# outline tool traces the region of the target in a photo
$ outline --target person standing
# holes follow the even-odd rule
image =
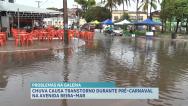
[[[153,36],[155,36],[156,29],[154,25],[152,28]]]

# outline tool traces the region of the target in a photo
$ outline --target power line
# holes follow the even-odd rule
[[[41,6],[48,2],[50,0],[47,0],[43,2],[40,6]]]
[[[38,6],[39,9],[40,7],[40,3],[43,1],[34,1],[37,2]]]

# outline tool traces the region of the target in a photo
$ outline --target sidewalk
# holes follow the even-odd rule
[[[33,44],[21,46],[15,46],[15,42],[13,40],[9,40],[5,43],[7,44],[3,46],[0,46],[0,53],[5,52],[17,52],[32,51],[41,51],[45,50],[58,49],[62,49],[68,47],[78,47],[86,44],[85,43],[84,41],[80,39],[75,38],[71,40],[68,46],[65,46],[64,42],[60,40],[56,40],[50,41],[47,40],[43,41],[34,40],[33,43]]]

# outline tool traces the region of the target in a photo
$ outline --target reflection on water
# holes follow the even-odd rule
[[[188,76],[188,49],[187,42],[162,40],[146,40],[141,38],[133,39],[129,38],[125,39],[121,39],[117,37],[111,38],[98,35],[94,41],[86,41],[86,45],[78,48],[74,47],[67,48],[60,50],[54,50],[34,52],[1,53],[0,54],[0,103],[4,106],[89,106],[101,106],[105,105],[114,106],[168,106],[185,106],[188,102],[188,82],[187,84]],[[159,87],[160,91],[160,99],[156,100],[30,100],[30,88],[29,84],[34,81],[63,81],[67,82],[71,81],[74,82],[78,81],[82,82],[91,81],[115,81],[118,87],[135,87],[139,86],[148,87]]]

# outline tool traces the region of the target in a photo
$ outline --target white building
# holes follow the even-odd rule
[[[1,28],[6,29],[7,33],[10,33],[10,29],[15,25],[18,26],[18,19],[20,23],[20,27],[29,26],[33,26],[34,21],[37,20],[42,20],[43,18],[52,17],[56,17],[61,14],[63,14],[63,13],[58,11],[50,10],[39,8],[32,7],[18,4],[14,3],[14,0],[0,0],[0,27],[3,27]]]
[[[63,17],[53,17],[49,18],[44,18],[44,20],[43,20],[46,24],[48,26],[54,26],[59,27],[63,26]],[[70,28],[71,25],[75,22],[76,22],[78,21],[74,18],[68,18],[68,27]]]

